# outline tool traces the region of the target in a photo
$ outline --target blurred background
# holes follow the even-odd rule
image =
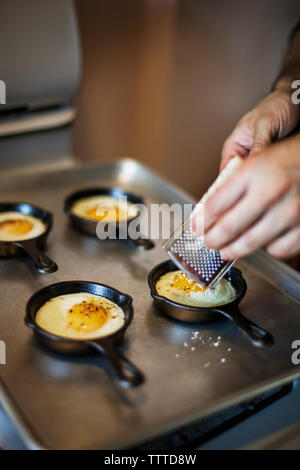
[[[149,166],[197,197],[201,196],[217,173],[222,143],[237,120],[268,92],[279,70],[290,31],[299,19],[299,0],[114,0],[76,0],[75,4],[81,37],[83,69],[82,84],[76,103],[78,113],[75,125],[74,150],[80,160],[98,162],[111,161],[119,157],[130,156]]]
[[[123,157],[132,157],[176,183],[196,197],[200,197],[214,179],[218,171],[222,144],[238,119],[268,93],[278,73],[290,32],[300,18],[300,0],[33,0],[0,0],[0,77],[7,85],[7,104],[0,104],[0,154],[1,168],[23,171],[26,165],[30,172],[34,165],[48,164],[57,169],[74,154],[76,159],[84,163],[110,162]],[[76,115],[75,124],[66,129]]]

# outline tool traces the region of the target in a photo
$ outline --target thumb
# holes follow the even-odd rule
[[[223,146],[221,155],[220,172],[225,168],[231,159],[238,155],[242,157],[247,157],[249,152],[248,149],[238,142],[237,138],[238,139],[243,137],[243,135],[239,136],[239,134],[237,133],[232,133],[226,140]]]
[[[265,121],[260,121],[257,126],[254,132],[253,139],[253,143],[249,154],[250,156],[260,151],[269,145],[272,141],[272,135],[271,130],[269,124]]]

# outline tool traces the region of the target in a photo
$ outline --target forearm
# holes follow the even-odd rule
[[[275,141],[285,138],[298,128],[300,120],[300,23],[291,36],[288,48],[281,71],[272,88],[272,92],[268,95],[250,111],[242,117],[224,143],[222,151],[222,159],[220,169],[222,170],[233,156],[238,155],[245,157],[250,156],[262,150]]]
[[[291,94],[293,91],[292,87],[292,83],[296,80],[300,80],[300,24],[295,33],[291,39],[284,61],[282,69],[279,76],[276,81],[274,86],[274,90],[282,91]]]

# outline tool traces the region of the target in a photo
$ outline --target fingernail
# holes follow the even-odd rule
[[[197,222],[196,217],[193,217],[191,220],[191,227],[192,231],[195,235],[199,235],[197,233]]]
[[[207,234],[209,231],[211,227],[211,224],[206,223],[206,225],[204,221],[204,225],[203,230],[204,234]]]
[[[207,248],[212,248],[210,244],[210,241],[209,232],[205,234],[204,238],[204,242]]]
[[[220,253],[221,258],[224,260],[229,260],[230,258],[229,252],[228,252],[225,250],[221,250]]]
[[[191,227],[193,232],[198,236],[203,236],[203,227],[204,223],[203,212],[203,207],[202,203],[198,203],[198,204],[194,209],[191,216]]]

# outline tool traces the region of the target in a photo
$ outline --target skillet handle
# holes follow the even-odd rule
[[[36,240],[24,240],[19,242],[15,242],[16,247],[17,246],[27,253],[28,257],[29,256],[39,272],[42,273],[52,273],[58,270],[57,264],[48,257],[44,252],[39,249],[37,245]]]
[[[152,240],[148,239],[139,238],[135,239],[129,238],[129,241],[134,244],[137,248],[144,250],[148,250],[154,248],[155,246],[154,242]]]
[[[216,309],[216,310],[224,315],[237,325],[240,330],[250,339],[253,344],[258,347],[266,346],[270,346],[275,342],[271,334],[251,321],[249,319],[242,315],[237,304],[233,305],[223,306]]]
[[[98,340],[92,340],[88,341],[89,345],[98,351],[106,355],[110,363],[114,369],[117,375],[118,379],[126,385],[133,386],[139,385],[144,382],[145,378],[141,371],[140,371],[123,355],[116,348],[111,341],[106,341],[103,339]]]

